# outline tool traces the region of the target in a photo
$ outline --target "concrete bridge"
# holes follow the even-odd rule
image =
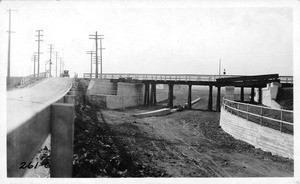
[[[39,79],[43,79],[42,81],[30,87],[9,91],[7,93],[7,165],[9,177],[19,177],[24,174],[24,170],[19,169],[20,163],[24,161],[31,161],[47,136],[51,133],[51,177],[70,177],[72,172],[72,149],[74,122],[74,80],[69,78],[48,78],[47,72],[40,74],[28,76],[22,80],[21,84],[26,85]],[[220,106],[221,102],[220,95],[221,87],[232,86],[241,88],[241,101],[244,102],[244,88],[251,88],[251,101],[254,102],[254,89],[258,87],[259,95],[259,101],[261,101],[261,89],[271,82],[280,82],[287,85],[293,85],[293,77],[289,76],[278,76],[278,74],[251,76],[229,76],[207,75],[186,75],[142,74],[103,74],[100,78],[105,79],[109,79],[111,83],[125,82],[128,83],[139,83],[144,85],[144,105],[156,105],[156,84],[166,84],[169,86],[168,99],[168,106],[173,107],[173,89],[174,85],[188,85],[188,109],[191,109],[191,91],[193,85],[209,86],[209,91],[208,110],[212,111],[212,91],[213,87],[217,87],[217,111],[220,111]],[[84,78],[91,78],[93,75],[84,74]]]
[[[47,138],[51,133],[51,177],[72,177],[73,147],[74,115],[74,104],[75,98],[74,80],[70,78],[45,78],[34,85],[22,88],[7,91],[7,169],[8,177],[22,177],[27,169],[20,169],[20,164],[26,162],[30,171],[30,162],[32,168],[36,161],[34,158]],[[34,79],[25,78],[24,83]],[[42,75],[36,75],[36,77],[42,77]]]
[[[191,103],[192,95],[191,97],[192,86],[209,86],[209,91],[208,110],[212,112],[212,107],[213,97],[212,95],[213,87],[216,87],[217,89],[216,112],[220,112],[221,102],[221,98],[220,94],[221,90],[221,87],[229,86],[240,87],[241,89],[240,97],[241,102],[244,102],[244,88],[251,88],[251,101],[253,104],[255,93],[255,88],[258,88],[260,96],[259,101],[261,103],[261,89],[267,86],[267,84],[274,82],[278,82],[282,83],[286,85],[293,85],[293,76],[279,76],[278,74],[262,75],[249,76],[229,75],[223,76],[225,75],[208,75],[186,74],[138,74],[118,73],[120,74],[112,73],[105,73],[97,76],[101,79],[109,79],[113,83],[123,82],[132,83],[143,83],[145,87],[144,94],[144,105],[156,105],[156,84],[166,84],[169,86],[168,101],[168,106],[171,107],[173,106],[173,89],[174,85],[188,85],[188,97],[187,108],[191,110]],[[91,79],[95,78],[95,74],[88,73],[84,73],[83,77]]]

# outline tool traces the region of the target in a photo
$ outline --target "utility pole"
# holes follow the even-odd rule
[[[101,71],[101,80],[102,78],[102,50],[106,48],[102,48],[102,39],[103,39],[105,38],[100,38],[100,57]],[[97,60],[96,59],[96,61],[97,61]]]
[[[35,54],[31,56],[34,56],[30,59],[34,62],[34,76],[36,73],[35,74],[36,68],[36,55]]]
[[[61,78],[61,74],[62,64],[62,58],[58,58],[60,59],[60,70],[59,75]]]
[[[220,57],[219,64],[219,79],[221,75],[221,59]]]
[[[40,42],[44,40],[41,40],[41,37],[44,35],[41,35],[41,32],[43,32],[43,30],[36,30],[37,33],[38,31],[38,35],[34,35],[38,37],[37,40],[34,40],[38,42],[38,53],[37,51],[38,59],[38,68],[37,66],[38,73],[40,73],[40,69],[39,71],[40,67],[40,52],[41,54],[40,49]]]
[[[94,51],[86,51],[88,52],[86,53],[91,55],[91,66],[90,77],[92,80],[92,71],[93,57]],[[96,61],[96,63],[97,63],[97,62]]]
[[[11,12],[14,11],[18,11],[16,10],[9,9],[8,11],[9,13],[9,23],[8,38],[8,58],[7,73],[7,84],[11,83],[10,82],[9,78],[10,80],[10,56],[11,40],[11,33],[13,33],[15,32],[11,31]]]
[[[49,66],[49,71],[50,73],[49,72],[50,77],[52,77],[51,72],[52,61],[50,60],[52,60],[52,56],[53,44],[49,44],[50,48],[48,49],[50,49],[50,53]]]
[[[57,76],[57,56],[58,52],[56,52],[56,65],[55,63],[56,67],[56,78]]]
[[[49,61],[45,61],[45,72],[47,72],[47,62]]]
[[[91,38],[88,39],[94,39],[96,44],[95,52],[96,54],[96,78],[98,78],[98,40],[101,39],[97,36],[105,36],[103,35],[98,35],[97,32],[97,30],[95,34],[96,35],[89,35]],[[101,76],[102,78],[102,75]]]
[[[61,62],[62,64],[61,68],[62,66],[62,72],[64,72],[64,61],[62,60]]]

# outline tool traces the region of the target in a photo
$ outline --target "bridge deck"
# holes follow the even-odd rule
[[[218,80],[223,79],[241,77],[250,77],[252,76],[230,75],[214,75],[192,74],[143,74],[121,73],[103,73],[102,76],[98,73],[98,78],[107,79],[119,80],[121,78],[139,80],[145,82],[150,81],[148,82],[153,82],[163,84],[167,84],[171,82],[175,83],[176,84],[182,84],[203,85],[216,85]],[[283,83],[293,84],[293,76],[278,76],[278,73],[276,78],[278,78],[282,84]],[[239,86],[248,86],[257,85],[258,87],[264,85],[264,83],[260,84],[254,83],[249,82],[251,83],[243,84],[239,84]],[[83,77],[86,78],[91,78],[91,74],[89,73],[84,73]],[[92,73],[92,78],[96,77],[95,73]],[[276,80],[270,80],[271,82],[274,81],[278,81]],[[228,84],[231,85],[233,84]]]
[[[72,85],[72,78],[48,78],[41,81],[34,86],[10,91],[7,92],[7,131],[8,133],[14,129],[18,127],[31,118],[36,115],[36,114],[61,98],[69,91]]]

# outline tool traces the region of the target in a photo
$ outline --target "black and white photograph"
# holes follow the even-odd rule
[[[1,134],[0,183],[77,183],[232,183],[279,183],[300,184],[299,169],[299,115],[299,97],[298,92],[300,40],[300,0],[274,1],[242,1],[150,0],[41,0],[0,0],[0,47],[1,93],[0,98],[2,127]]]

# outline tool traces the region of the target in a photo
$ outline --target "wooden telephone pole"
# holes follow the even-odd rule
[[[97,30],[95,34],[96,35],[88,35],[91,37],[88,39],[94,39],[96,44],[95,52],[96,56],[96,78],[98,78],[98,40],[102,38],[98,38],[105,35],[98,35],[97,32]],[[102,79],[102,74],[101,77]]]
[[[38,69],[37,73],[40,73],[40,53],[41,55],[40,48],[40,42],[44,40],[41,40],[41,37],[44,35],[41,35],[41,32],[44,30],[36,30],[37,33],[38,31],[38,35],[34,35],[38,37],[37,40],[34,40],[38,42],[38,50],[37,54],[38,58],[38,64],[37,71]]]
[[[62,61],[63,63],[62,58],[58,58],[60,59],[60,70],[59,74],[60,72],[60,76],[61,78],[62,70]]]
[[[55,68],[56,72],[56,78],[57,76],[57,61],[58,57],[57,59],[58,52],[56,52],[56,65],[55,63],[56,70]]]
[[[34,63],[34,72],[33,72],[35,76],[36,72],[35,74],[36,68],[36,55],[35,54],[31,56],[33,57],[31,59]]]
[[[103,59],[102,54],[102,50],[106,48],[102,48],[102,39],[103,39],[105,38],[100,38],[100,49],[99,47],[100,53],[100,59],[101,73],[101,79],[102,77],[102,68],[103,70],[102,64],[102,60],[103,62],[102,57]],[[96,59],[96,61],[97,61],[97,60]]]
[[[8,38],[8,59],[7,63],[8,61],[7,70],[7,84],[9,84],[10,74],[10,56],[11,50],[10,52],[11,44],[11,33],[15,33],[12,31],[11,30],[11,12],[14,11],[18,11],[16,10],[9,9],[8,11],[9,13],[9,23]]]
[[[219,78],[221,78],[221,59],[220,57],[219,64]]]
[[[50,77],[52,77],[51,72],[51,70],[52,66],[51,68],[52,64],[52,56],[53,44],[49,44],[50,48],[48,49],[50,49],[50,53],[49,66],[49,70],[50,74],[49,72]]]
[[[90,75],[91,80],[92,78],[92,69],[93,61],[93,57],[94,51],[86,51],[88,52],[86,53],[91,55],[91,66],[90,69],[91,67]]]

